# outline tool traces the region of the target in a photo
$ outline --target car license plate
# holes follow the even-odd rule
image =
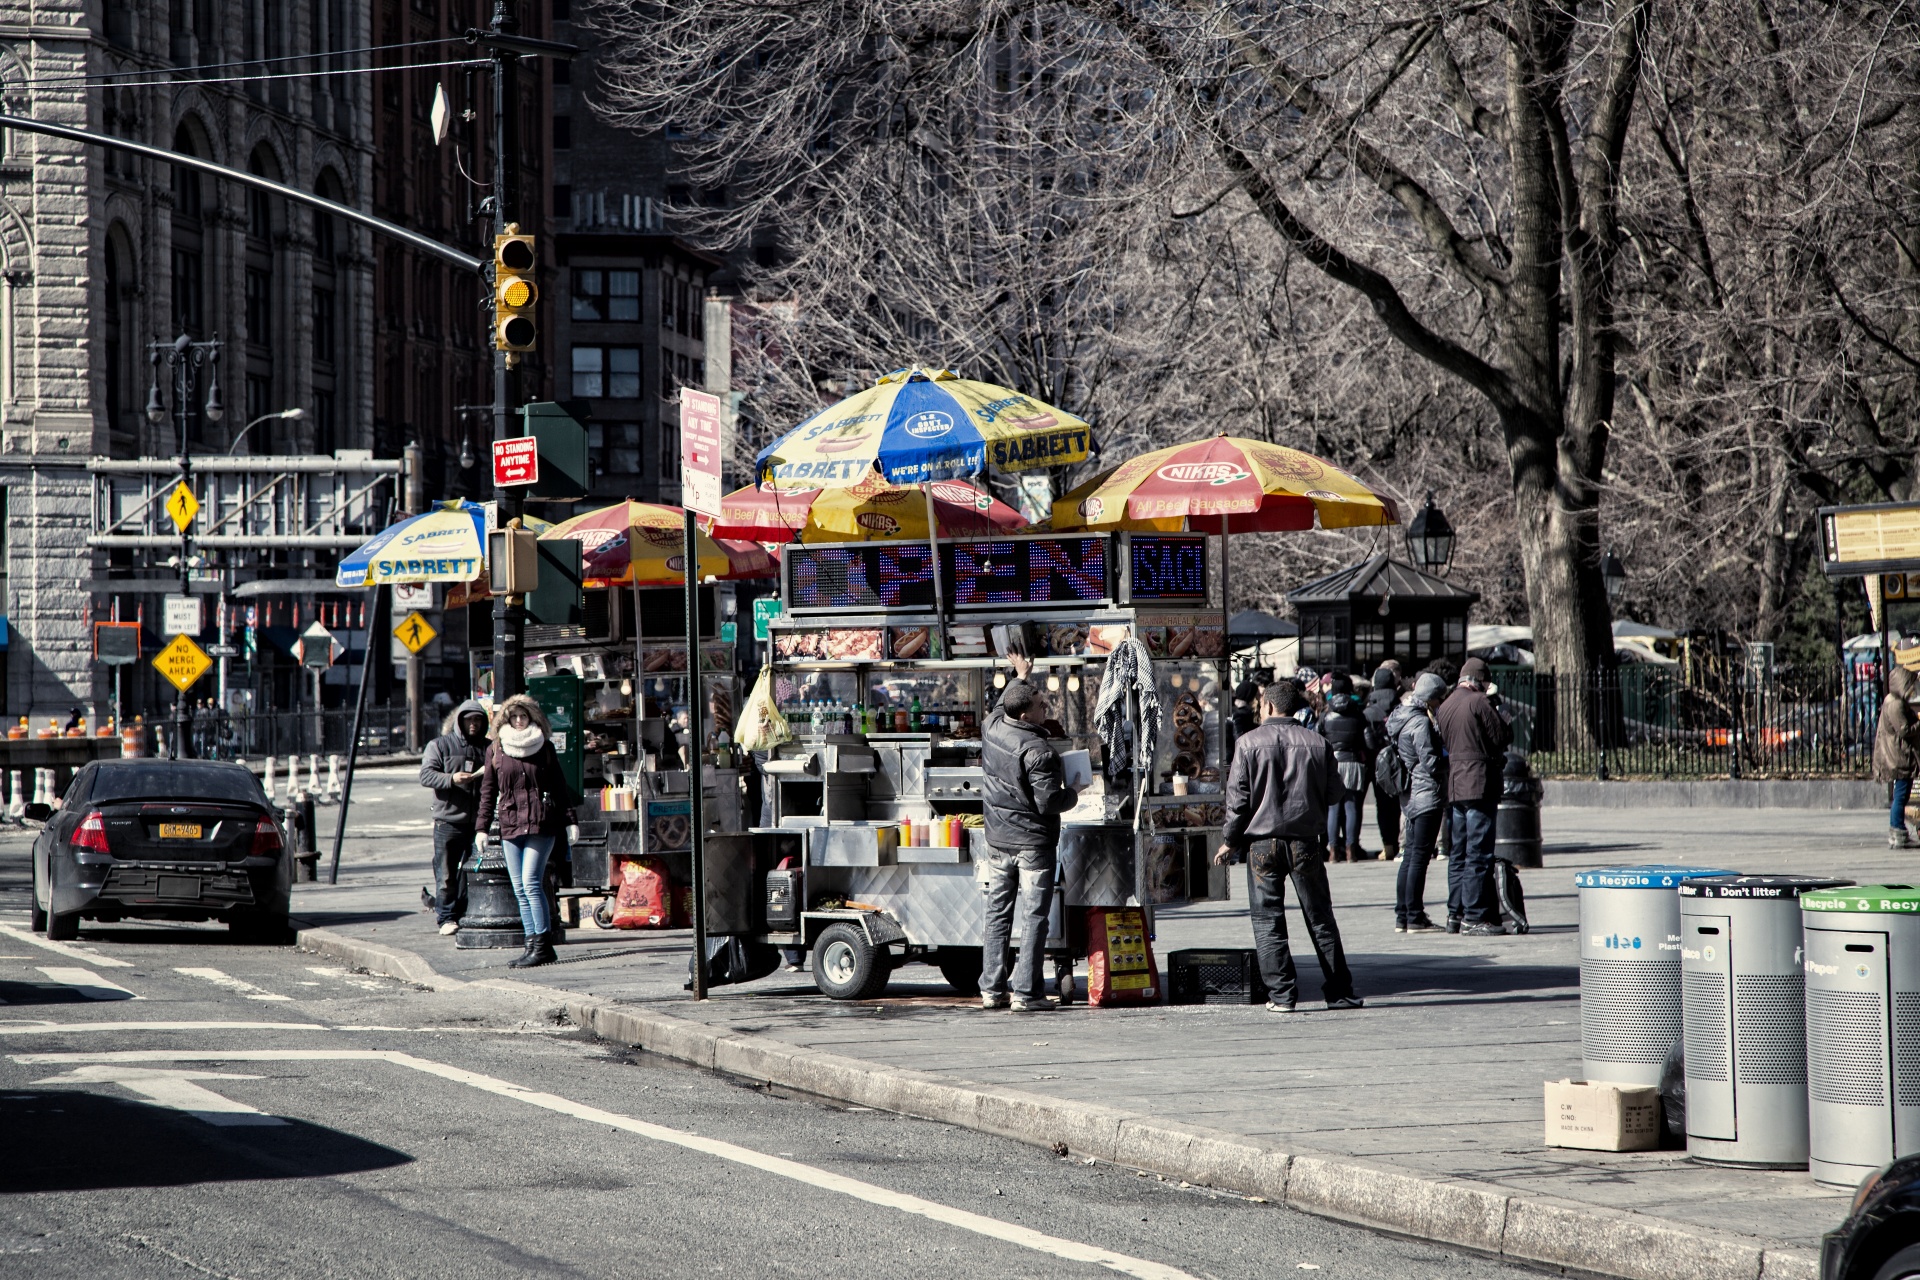
[[[162,875],[157,878],[157,896],[162,898],[183,899],[198,899],[201,895],[201,878],[189,876],[174,876]]]
[[[202,824],[182,822],[161,822],[158,827],[158,836],[162,839],[198,839],[202,837]]]

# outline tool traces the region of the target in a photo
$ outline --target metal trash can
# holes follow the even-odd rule
[[[1851,1189],[1869,1172],[1901,1156],[1920,1153],[1920,888],[1906,885],[1869,885],[1804,894],[1800,899],[1804,937],[1810,1170],[1816,1183]]]
[[[1540,813],[1539,807],[1544,787],[1531,771],[1526,756],[1516,750],[1508,752],[1503,770],[1502,792],[1496,812],[1494,857],[1522,868],[1536,868],[1543,865]]]
[[[1687,1146],[1691,1157],[1706,1163],[1786,1169],[1806,1169],[1809,1160],[1800,895],[1851,884],[1842,878],[1785,875],[1753,875],[1688,879],[1679,886]]]
[[[1580,892],[1581,1030],[1584,1075],[1587,1080],[1658,1087],[1667,1052],[1681,1035],[1679,884],[1685,879],[1738,874],[1713,868],[1654,865],[1605,868],[1576,873],[1575,883]]]

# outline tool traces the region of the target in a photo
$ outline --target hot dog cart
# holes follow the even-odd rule
[[[1096,533],[1031,535],[933,544],[907,541],[793,545],[783,553],[780,614],[768,625],[773,691],[796,735],[764,763],[773,824],[709,852],[708,929],[766,947],[809,948],[816,984],[831,997],[856,1000],[880,993],[893,966],[916,959],[932,963],[960,991],[977,988],[985,920],[982,829],[974,824],[983,807],[980,725],[1011,672],[1005,654],[1024,651],[1053,703],[1057,751],[1087,751],[1093,778],[1063,822],[1050,951],[1062,996],[1071,997],[1074,960],[1085,955],[1087,907],[1157,906],[1226,896],[1225,870],[1210,862],[1223,820],[1223,714],[1231,714],[1218,606],[1207,607],[1208,540],[1203,536]],[[1162,722],[1150,768],[1135,776],[1129,746],[1109,755],[1093,724],[1110,654],[1135,634],[1147,646]]]

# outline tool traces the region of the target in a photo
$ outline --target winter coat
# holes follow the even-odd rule
[[[1410,818],[1435,810],[1446,803],[1448,760],[1431,712],[1410,693],[1403,697],[1385,723],[1390,749],[1396,750],[1408,769],[1409,784],[1399,801],[1403,815]]]
[[[1498,806],[1505,752],[1512,739],[1511,727],[1485,694],[1462,683],[1447,697],[1434,717],[1448,756],[1448,803]]]
[[[1336,770],[1333,747],[1318,733],[1286,717],[1271,717],[1239,741],[1229,770],[1223,844],[1243,852],[1251,842],[1267,839],[1320,842],[1326,838],[1326,816],[1329,805],[1345,797],[1345,789]]]
[[[1401,694],[1394,688],[1376,687],[1369,692],[1364,705],[1364,717],[1377,729],[1376,743],[1385,742],[1385,724],[1397,707]]]
[[[517,840],[533,835],[557,835],[574,821],[568,783],[550,738],[531,757],[519,758],[508,753],[496,743],[490,745],[486,754],[477,812],[478,830],[489,830],[497,820],[501,838]]]
[[[1329,698],[1328,711],[1318,726],[1318,730],[1334,750],[1336,764],[1344,789],[1351,793],[1363,792],[1368,785],[1375,743],[1371,727],[1365,718],[1356,698]]]
[[[1078,793],[1065,785],[1063,765],[1041,728],[1009,715],[998,705],[988,715],[982,732],[983,793],[986,842],[1001,850],[1056,849],[1061,814],[1076,806]]]
[[[1875,735],[1873,755],[1873,776],[1876,781],[1887,782],[1915,777],[1920,763],[1920,725],[1910,704],[1916,684],[1915,673],[1896,665],[1888,677],[1888,691],[1881,704]]]
[[[470,699],[460,705],[449,718],[442,734],[429,742],[423,753],[419,773],[419,783],[432,791],[431,814],[433,821],[457,827],[464,831],[474,831],[478,804],[479,779],[473,779],[463,786],[455,782],[452,775],[459,772],[479,772],[484,766],[487,744],[483,737],[479,742],[470,741],[460,730],[460,718],[477,714],[485,720],[488,712],[479,701]]]

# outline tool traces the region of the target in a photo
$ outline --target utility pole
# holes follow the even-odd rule
[[[407,712],[407,735],[408,751],[417,753],[423,750],[425,737],[422,718],[423,674],[423,659],[410,648],[405,663],[405,681]],[[405,510],[407,515],[421,515],[425,507],[424,477],[422,471],[422,451],[418,442],[406,444],[403,450],[403,472],[405,479]],[[367,649],[370,656],[375,646],[370,624],[368,631]]]
[[[184,332],[171,342],[155,341],[149,347],[153,376],[146,412],[150,422],[158,427],[166,421],[166,408],[160,392],[160,368],[164,362],[175,385],[175,412],[178,428],[180,483],[191,490],[191,403],[194,393],[194,371],[204,365],[209,367],[207,399],[202,411],[209,422],[218,423],[224,416],[216,365],[223,345],[217,336],[208,341],[195,342]],[[180,549],[178,557],[181,596],[191,598],[191,521],[180,523]],[[185,689],[176,691],[170,758],[183,758],[187,700]]]

